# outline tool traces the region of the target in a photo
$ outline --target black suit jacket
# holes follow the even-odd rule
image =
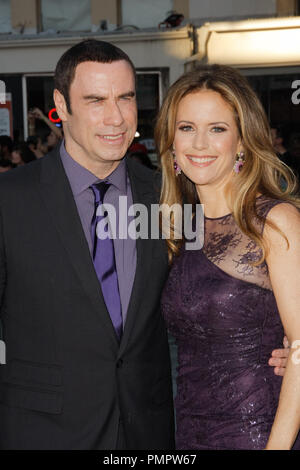
[[[2,175],[0,179],[0,278],[1,318],[7,355],[5,365],[0,365],[0,449],[115,449],[119,422],[121,420],[128,449],[173,449],[174,443],[173,403],[172,396],[169,353],[166,330],[160,311],[160,296],[168,271],[167,254],[163,240],[137,240],[137,268],[122,341],[119,346],[113,326],[106,308],[72,193],[57,150],[42,159]],[[131,183],[134,203],[157,204],[157,190],[153,173],[135,161],[127,161],[127,168]]]

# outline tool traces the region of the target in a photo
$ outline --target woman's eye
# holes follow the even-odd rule
[[[187,125],[183,125],[179,127],[179,131],[180,130],[184,132],[187,132],[191,130],[193,130],[191,126]]]
[[[223,127],[216,126],[212,128],[212,132],[216,133],[220,133],[225,131],[227,130]]]

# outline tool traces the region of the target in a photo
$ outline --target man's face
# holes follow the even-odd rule
[[[58,113],[63,122],[67,150],[74,159],[92,171],[100,167],[116,167],[126,152],[135,135],[137,124],[137,116],[134,73],[126,61],[122,60],[111,63],[83,62],[77,66],[74,79],[70,87],[70,101],[72,114],[68,113],[62,96],[56,89],[55,98]]]

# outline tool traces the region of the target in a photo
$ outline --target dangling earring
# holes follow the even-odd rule
[[[182,171],[176,160],[175,150],[173,149],[172,148],[172,153],[174,161],[173,162],[175,174],[177,177],[180,173],[181,174]]]
[[[245,162],[245,155],[243,151],[242,151],[238,153],[237,153],[236,157],[236,161],[233,168],[234,171],[237,175],[240,172]]]

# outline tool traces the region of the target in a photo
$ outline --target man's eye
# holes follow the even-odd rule
[[[128,94],[130,95],[125,95],[120,97],[121,100],[130,101],[134,100],[135,99],[135,95]]]
[[[223,127],[216,126],[212,128],[212,131],[216,133],[220,133],[225,131],[226,129]]]
[[[187,132],[191,130],[193,130],[191,126],[187,125],[183,125],[179,127],[179,131],[180,130],[184,132]]]

